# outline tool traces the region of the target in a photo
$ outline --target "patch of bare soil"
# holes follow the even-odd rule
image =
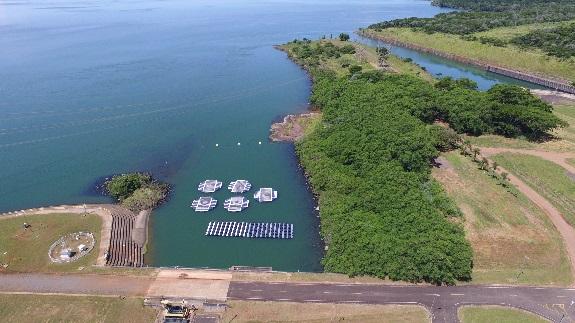
[[[300,139],[304,136],[306,128],[309,124],[310,120],[319,116],[319,112],[312,112],[308,113],[294,115],[288,115],[284,118],[282,122],[272,124],[271,129],[270,139],[275,142],[286,141],[292,142],[296,141]]]
[[[537,96],[547,103],[555,105],[568,105],[575,104],[575,95],[565,93],[561,92],[546,90],[539,90],[535,89],[530,92]]]

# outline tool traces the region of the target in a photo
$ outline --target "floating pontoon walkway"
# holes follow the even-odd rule
[[[191,205],[192,209],[193,207],[196,212],[207,212],[211,210],[216,207],[217,203],[217,200],[216,200],[211,197],[201,197],[198,199],[193,201]]]
[[[205,235],[210,236],[236,237],[255,238],[291,239],[293,238],[293,224],[279,223],[258,223],[236,222],[209,222]]]
[[[228,187],[229,190],[233,193],[243,193],[249,191],[251,188],[251,184],[246,180],[238,180],[231,182]]]
[[[216,180],[205,180],[205,181],[199,184],[198,186],[198,190],[204,193],[212,193],[218,190],[222,187],[223,183]]]
[[[243,196],[239,196],[237,197],[233,197],[224,201],[224,207],[227,211],[232,212],[240,212],[244,209],[249,207],[249,200],[245,198]]]
[[[274,190],[271,188],[261,188],[254,194],[254,198],[260,202],[270,202],[276,199],[277,199],[278,192]]]

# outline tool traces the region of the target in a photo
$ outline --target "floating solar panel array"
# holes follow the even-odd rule
[[[193,207],[196,212],[207,212],[211,210],[216,207],[217,203],[217,200],[216,200],[211,197],[201,197],[198,199],[193,201],[191,205],[192,209]]]
[[[257,238],[288,239],[293,239],[293,224],[279,223],[258,223],[236,222],[209,222],[205,235],[210,236],[236,237]]]
[[[198,185],[198,190],[205,193],[212,193],[218,190],[222,187],[223,183],[216,180],[205,180]]]
[[[236,196],[238,197],[233,197],[224,201],[224,207],[227,211],[232,212],[239,212],[243,210],[244,209],[249,207],[249,200],[247,199],[242,196]]]
[[[233,193],[243,193],[249,191],[251,188],[251,184],[246,180],[238,180],[231,182],[228,187],[229,190]]]
[[[254,194],[254,198],[260,202],[270,202],[276,199],[278,195],[277,191],[276,191],[271,188],[261,188]]]

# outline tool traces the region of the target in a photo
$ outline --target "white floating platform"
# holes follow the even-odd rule
[[[271,188],[261,188],[254,194],[254,198],[260,202],[270,202],[276,199],[278,195],[277,191],[276,191]]]
[[[251,188],[251,184],[246,180],[237,180],[232,182],[228,185],[228,189],[233,193],[243,193],[249,191]]]
[[[243,196],[239,196],[237,197],[233,197],[224,201],[224,207],[227,211],[232,212],[240,212],[244,209],[249,207],[249,200],[245,198]]]
[[[279,223],[258,223],[236,222],[210,222],[204,235],[209,236],[235,237],[256,238],[287,239],[293,239],[293,224]]]
[[[193,207],[196,212],[207,212],[211,210],[216,207],[217,203],[217,200],[216,200],[211,197],[201,197],[198,199],[193,201],[191,205],[192,209]]]
[[[204,181],[198,185],[198,190],[204,193],[212,193],[218,190],[222,187],[223,183],[219,181],[215,180],[206,180]]]

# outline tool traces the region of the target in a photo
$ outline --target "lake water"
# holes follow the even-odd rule
[[[0,0],[0,180],[0,211],[68,203],[105,202],[109,200],[92,192],[94,182],[107,175],[131,171],[149,171],[171,184],[174,190],[169,202],[153,213],[151,221],[148,260],[152,265],[225,268],[234,265],[272,266],[276,270],[321,271],[320,261],[323,248],[318,233],[318,222],[314,201],[295,158],[292,144],[272,144],[267,140],[270,123],[286,114],[305,111],[311,84],[306,74],[272,46],[297,38],[315,38],[348,32],[381,20],[411,16],[431,16],[444,10],[432,6],[426,1],[393,0],[335,1],[331,0],[287,1],[142,0],[128,1]],[[230,194],[224,189],[213,195],[221,202],[217,209],[207,214],[195,214],[188,205],[199,195],[197,188],[199,181],[213,177],[226,183],[237,178],[249,179],[255,188],[271,186],[279,191],[279,199],[271,204],[254,204],[241,214],[227,214],[220,205]],[[295,239],[287,241],[208,238],[203,235],[208,221],[286,222],[294,224]],[[394,53],[411,58],[434,73],[469,77],[479,82],[482,88],[507,79],[472,68],[408,50],[393,48]]]

